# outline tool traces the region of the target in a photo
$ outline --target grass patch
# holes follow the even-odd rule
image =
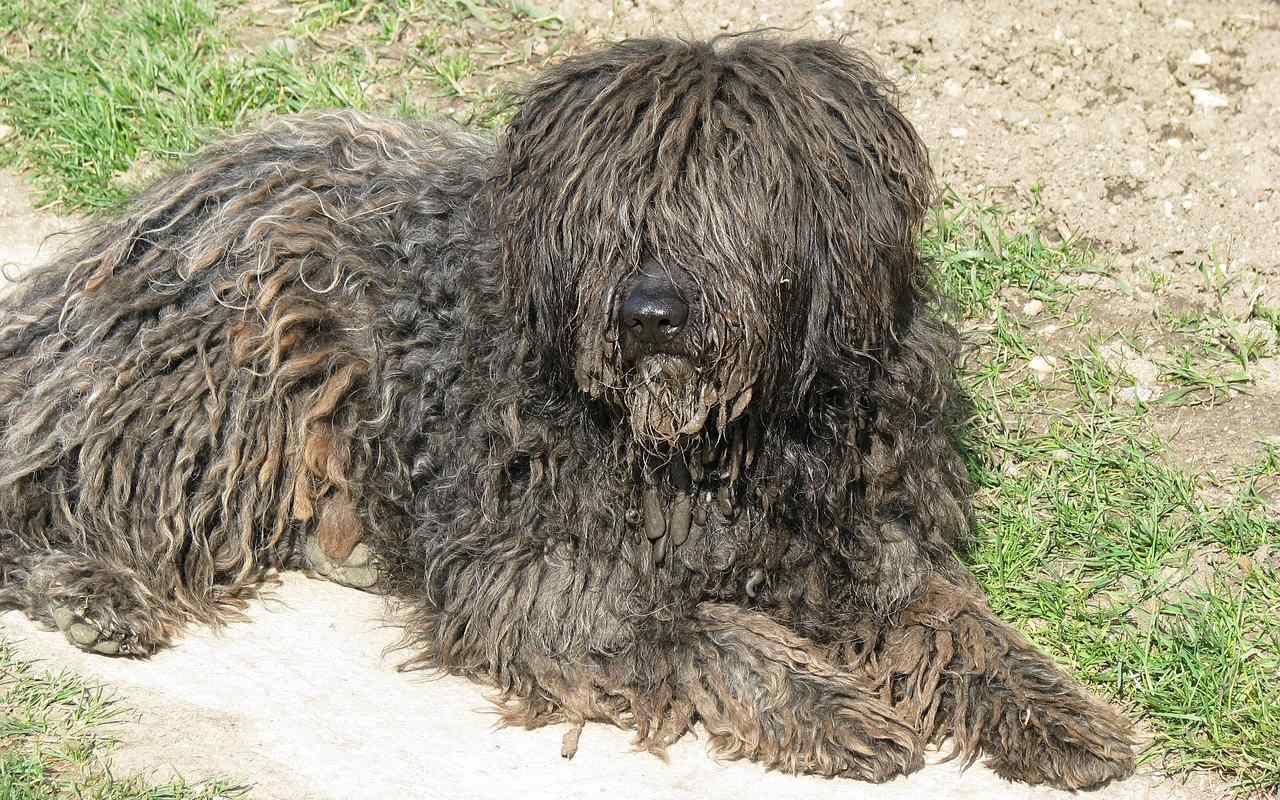
[[[1094,348],[1061,356],[1052,381],[1028,377],[1024,365],[1043,345],[1002,307],[1002,292],[1038,293],[1047,304],[1064,301],[1060,274],[1088,267],[1088,255],[1069,245],[1047,246],[1030,227],[1015,228],[995,209],[961,204],[953,198],[936,212],[925,246],[939,266],[939,282],[964,315],[973,347],[962,375],[976,411],[964,443],[976,484],[977,546],[970,563],[997,612],[1142,719],[1153,741],[1145,757],[1170,770],[1209,769],[1230,777],[1243,792],[1280,786],[1280,658],[1280,584],[1276,521],[1259,488],[1276,476],[1277,454],[1268,448],[1258,465],[1243,471],[1234,502],[1223,509],[1201,501],[1201,480],[1167,465],[1164,445],[1151,431],[1143,411],[1115,405],[1113,395],[1122,378],[1107,367]]]
[[[0,797],[9,800],[223,800],[245,796],[247,789],[216,781],[192,785],[178,780],[164,785],[150,785],[138,778],[121,779],[111,775],[105,759],[114,744],[110,730],[129,715],[105,689],[72,675],[46,673],[18,658],[9,643],[0,638]]]
[[[507,119],[512,87],[554,58],[576,50],[583,42],[561,15],[521,0],[302,0],[287,31],[311,50],[323,52],[358,41],[375,69],[374,96],[396,92],[411,114],[447,114],[470,126],[493,128]]]
[[[0,150],[0,166],[26,167],[44,200],[75,210],[111,207],[168,163],[189,155],[218,132],[239,130],[269,115],[338,107],[386,111],[409,117],[451,112],[465,122],[495,125],[503,116],[506,80],[563,50],[571,39],[560,18],[521,4],[408,0],[321,0],[261,9],[226,0],[138,0],[120,5],[110,0],[28,0],[0,5],[0,120],[14,131]]]
[[[96,208],[115,204],[154,168],[191,153],[216,130],[236,130],[268,114],[338,106],[363,107],[362,64],[348,54],[338,53],[323,61],[304,63],[284,49],[270,48],[251,54],[237,53],[231,39],[216,27],[220,8],[201,0],[139,0],[122,5],[106,0],[32,0],[5,4],[0,11],[0,30],[6,33],[0,55],[0,115],[14,130],[15,143],[0,152],[4,164],[29,166],[35,184],[46,199],[73,208]]]

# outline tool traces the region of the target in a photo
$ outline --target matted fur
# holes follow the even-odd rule
[[[947,432],[956,337],[933,313],[915,243],[932,188],[925,149],[864,57],[838,44],[741,37],[706,43],[634,40],[567,61],[533,84],[498,142],[449,128],[345,113],[291,119],[211,147],[87,234],[80,248],[30,277],[0,305],[0,598],[98,651],[144,655],[171,641],[186,622],[221,622],[272,569],[301,565],[308,538],[338,562],[366,541],[388,592],[402,602],[410,666],[437,667],[499,688],[507,718],[525,725],[601,720],[637,729],[639,746],[659,752],[700,720],[717,752],[785,770],[883,780],[921,766],[923,745],[951,736],[960,757],[986,755],[1001,775],[1071,788],[1096,787],[1133,770],[1129,727],[991,614],[956,555],[969,533],[966,473]],[[689,304],[689,324],[661,351],[638,350],[617,323],[628,281],[655,263]]]

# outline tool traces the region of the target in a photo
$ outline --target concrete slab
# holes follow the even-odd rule
[[[18,652],[50,669],[67,669],[113,686],[140,716],[122,729],[114,768],[191,779],[218,776],[256,785],[252,796],[264,800],[409,800],[508,800],[512,798],[652,798],[656,800],[779,798],[914,800],[924,797],[963,800],[1043,800],[1068,798],[1069,794],[1007,783],[979,765],[963,772],[953,764],[932,765],[913,775],[881,786],[768,773],[750,762],[717,763],[706,754],[703,743],[688,736],[672,748],[668,763],[630,749],[628,733],[601,725],[588,726],[574,760],[558,757],[563,726],[538,730],[500,729],[481,687],[464,680],[395,671],[396,655],[383,652],[396,641],[397,630],[386,622],[383,599],[296,574],[286,574],[280,587],[250,609],[250,622],[233,624],[220,633],[197,628],[177,644],[146,661],[111,659],[79,652],[58,633],[42,631],[16,611],[0,616],[3,635],[17,644]],[[1142,776],[1089,795],[1100,800],[1173,800],[1203,797],[1188,789]]]

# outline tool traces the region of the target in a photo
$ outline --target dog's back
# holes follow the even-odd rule
[[[367,464],[379,458],[372,419],[385,418],[378,389],[395,367],[394,354],[375,352],[409,326],[419,345],[450,347],[461,260],[446,252],[489,167],[489,144],[463,133],[348,114],[284,120],[268,130],[220,143],[134,201],[125,214],[94,229],[80,248],[27,278],[0,303],[0,567],[0,601],[68,627],[64,606],[117,596],[120,608],[151,607],[154,619],[129,620],[141,634],[117,645],[137,653],[152,650],[186,617],[211,622],[244,585],[294,558],[308,534],[311,565],[355,585],[372,585],[374,573],[361,562],[343,571],[362,530],[354,498]],[[427,295],[435,318],[424,321],[416,311]]]

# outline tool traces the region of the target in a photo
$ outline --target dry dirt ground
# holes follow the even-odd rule
[[[1112,351],[1134,378],[1135,390],[1158,392],[1166,379],[1155,366],[1178,344],[1162,318],[1192,312],[1244,327],[1256,322],[1259,308],[1280,308],[1280,5],[1270,0],[1055,2],[901,0],[820,2],[567,0],[558,10],[593,38],[653,33],[699,35],[772,25],[807,35],[842,35],[871,52],[901,86],[904,108],[930,145],[939,179],[963,197],[986,197],[1047,221],[1058,235],[1082,238],[1097,248],[1099,276],[1080,286],[1090,336],[1132,344]],[[259,798],[564,797],[861,797],[1036,798],[1066,796],[1002,783],[978,766],[961,776],[949,765],[877,788],[765,774],[751,764],[714,765],[690,739],[674,747],[670,765],[627,752],[626,735],[603,727],[588,728],[575,761],[558,759],[560,731],[494,731],[480,691],[466,683],[401,675],[381,652],[394,637],[375,598],[289,575],[271,603],[254,605],[254,623],[234,626],[220,636],[198,632],[146,664],[84,656],[12,612],[0,618],[25,655],[108,680],[142,713],[140,723],[125,728],[118,767],[176,771],[194,779],[212,773],[256,783]],[[1262,441],[1280,441],[1280,363],[1273,348],[1238,389],[1210,403],[1155,412],[1157,425],[1185,463],[1212,472],[1255,459]],[[0,262],[28,264],[47,256],[35,247],[66,222],[31,210],[20,178],[0,174]],[[1097,795],[1106,798],[1204,797],[1218,794],[1212,786],[1187,789],[1143,776]],[[1043,328],[1044,347],[1055,347],[1054,329]]]

